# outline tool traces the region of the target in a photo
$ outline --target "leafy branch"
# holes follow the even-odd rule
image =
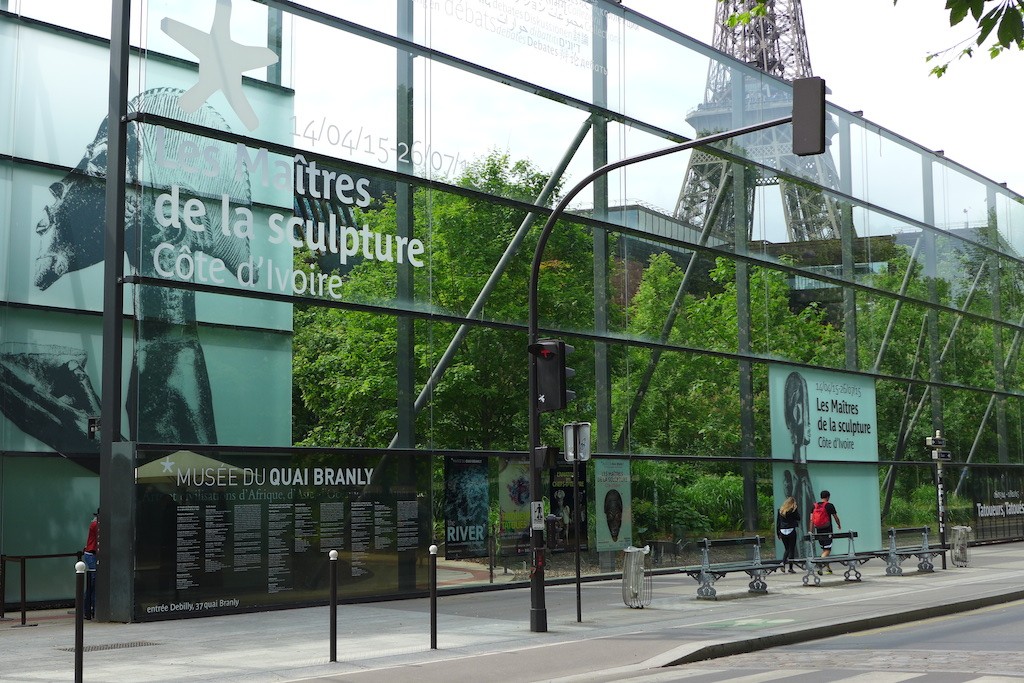
[[[994,35],[994,40],[986,49],[991,59],[997,57],[1006,50],[1015,48],[1024,50],[1024,0],[947,0],[945,7],[949,10],[950,26],[957,26],[970,15],[977,25],[977,30],[970,36],[953,46],[928,55],[926,62],[941,59],[945,60],[931,69],[930,73],[938,77],[944,75],[954,60],[973,57],[976,46],[981,47]],[[994,6],[986,12],[986,6],[995,2]]]

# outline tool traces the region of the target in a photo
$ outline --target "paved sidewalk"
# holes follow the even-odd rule
[[[1024,543],[972,547],[971,566],[918,574],[912,559],[905,562],[905,576],[886,576],[884,560],[873,560],[862,566],[863,582],[847,584],[840,573],[824,577],[820,587],[803,586],[800,574],[773,574],[768,577],[769,595],[748,595],[744,578],[731,576],[718,582],[719,601],[696,600],[696,582],[684,575],[655,576],[653,604],[644,609],[628,609],[622,602],[620,580],[581,584],[582,622],[576,622],[576,584],[547,586],[548,633],[529,632],[530,589],[520,588],[461,595],[442,595],[438,601],[438,650],[430,649],[430,600],[420,599],[339,606],[337,662],[329,662],[329,609],[325,607],[142,624],[85,623],[84,681],[134,682],[167,681],[417,681],[612,681],[645,669],[739,653],[976,608],[1024,598]],[[33,627],[19,628],[19,614],[8,612],[13,621],[0,622],[0,681],[70,681],[74,679],[74,620],[66,609],[28,614]]]

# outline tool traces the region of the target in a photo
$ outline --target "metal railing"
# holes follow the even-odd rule
[[[0,554],[0,621],[6,621],[5,611],[6,593],[7,563],[12,562],[20,564],[20,609],[21,619],[20,626],[30,626],[26,623],[27,615],[27,573],[26,569],[28,560],[64,558],[76,558],[81,561],[82,555],[82,550],[74,553],[67,553],[32,555],[14,555]]]

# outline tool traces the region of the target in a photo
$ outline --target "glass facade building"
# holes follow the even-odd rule
[[[605,164],[706,135],[790,115],[792,86],[613,2],[576,0],[141,1],[128,3],[124,34],[110,18],[121,2],[0,1],[0,554],[18,557],[76,552],[102,494],[101,541],[109,618],[144,620],[316,603],[325,599],[327,551],[337,549],[347,599],[416,594],[426,589],[425,549],[434,542],[448,560],[473,561],[529,576],[532,501],[539,501],[552,574],[579,539],[591,572],[613,570],[624,547],[654,543],[659,563],[685,562],[694,537],[773,530],[775,508],[792,494],[805,512],[824,487],[865,550],[880,546],[889,526],[966,524],[982,539],[1017,538],[1023,534],[1024,406],[1018,357],[1024,325],[1024,207],[1021,196],[854,113],[829,105],[826,154],[794,158],[790,123],[611,171],[583,188],[553,230],[540,261],[538,304],[540,333],[572,345],[569,408],[542,415],[542,443],[561,447],[563,422],[591,422],[591,459],[574,471],[557,456],[544,463],[543,491],[530,491],[527,307],[531,263],[541,226],[560,195]],[[67,560],[40,558],[9,574],[3,601],[16,601],[16,571],[30,571],[30,601],[67,599],[74,579]],[[924,443],[937,432],[946,440],[938,461]],[[127,60],[124,78],[112,77],[112,54]],[[942,524],[936,509],[937,487],[947,493]]]

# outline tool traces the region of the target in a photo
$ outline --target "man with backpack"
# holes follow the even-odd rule
[[[821,558],[827,557],[831,554],[833,528],[831,519],[835,519],[836,527],[841,530],[841,523],[835,507],[830,501],[830,491],[822,490],[820,494],[821,501],[815,503],[810,515],[811,532],[815,534],[822,551]],[[830,566],[826,564],[824,568],[824,573],[833,574]],[[822,575],[822,569],[818,568],[817,573]]]

